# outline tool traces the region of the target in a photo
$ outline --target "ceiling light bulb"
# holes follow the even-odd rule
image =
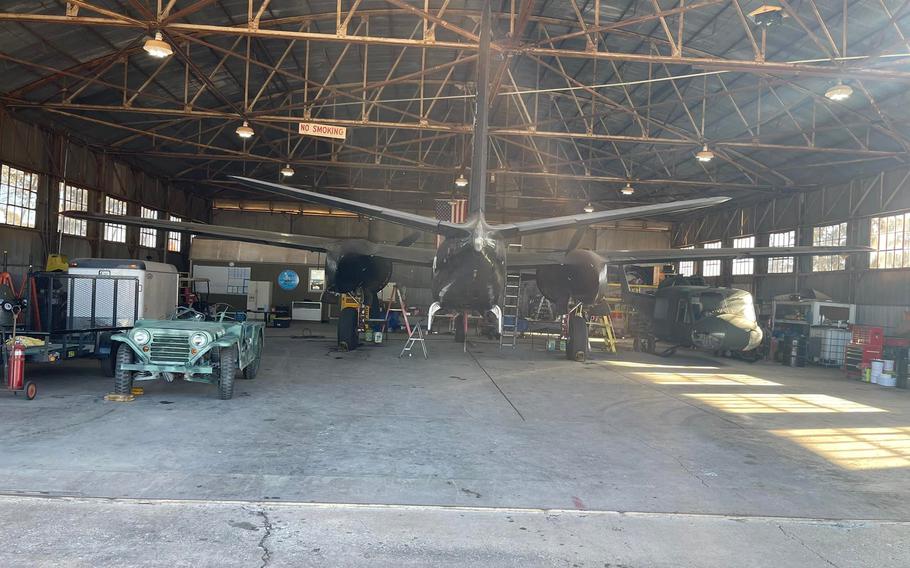
[[[631,184],[627,182],[626,186],[621,189],[621,194],[626,196],[633,195],[635,191],[635,190]]]
[[[290,177],[294,175],[295,174],[295,170],[288,164],[286,164],[280,171],[281,175],[285,177]]]
[[[251,138],[254,134],[254,130],[251,128],[246,120],[244,120],[243,124],[239,127],[235,131],[237,135],[241,138],[246,139]]]
[[[591,202],[588,202],[584,207],[583,209],[585,213],[592,213],[594,212],[594,208]]]
[[[833,86],[826,91],[825,96],[829,99],[835,101],[842,101],[847,99],[853,94],[853,89],[848,85],[843,84],[842,82],[838,82],[838,84]]]
[[[467,186],[469,182],[468,181],[463,174],[459,174],[455,181],[455,185],[458,187],[462,188]]]
[[[710,162],[715,156],[714,152],[709,149],[705,144],[702,150],[696,153],[696,159],[700,162]]]
[[[157,58],[164,58],[173,54],[173,50],[169,44],[163,40],[162,32],[156,32],[154,39],[148,38],[144,44],[143,49],[150,55]]]

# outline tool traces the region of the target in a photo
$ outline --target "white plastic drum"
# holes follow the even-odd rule
[[[882,374],[884,367],[884,361],[875,359],[871,363],[871,372],[870,383],[877,383]]]

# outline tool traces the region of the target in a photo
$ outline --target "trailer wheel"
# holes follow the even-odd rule
[[[36,397],[37,391],[37,386],[33,381],[29,381],[25,383],[25,396],[27,400],[32,400]]]
[[[255,379],[258,374],[262,353],[263,338],[261,332],[258,336],[258,344],[256,348],[256,353],[254,358],[242,372],[242,377],[247,380]]]
[[[575,315],[570,317],[568,324],[568,338],[566,348],[566,357],[570,360],[581,362],[585,360],[587,352],[588,334],[587,323],[583,317]]]
[[[346,308],[342,310],[337,326],[338,344],[339,349],[343,351],[351,351],[357,348],[359,344],[359,338],[357,326],[358,320],[358,310],[354,308]]]
[[[219,359],[218,386],[220,400],[227,400],[231,399],[233,395],[235,374],[236,374],[237,357],[237,348],[234,346],[220,349]]]
[[[131,348],[125,347],[116,349],[116,356],[114,376],[114,393],[120,395],[131,395],[134,375],[133,371],[122,369],[122,365],[131,364],[134,360],[134,354]]]
[[[116,359],[119,348],[121,344],[118,342],[111,342],[110,351],[108,356],[100,359],[102,370],[107,377],[114,377],[117,369],[117,359]]]

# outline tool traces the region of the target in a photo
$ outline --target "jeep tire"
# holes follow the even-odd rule
[[[114,343],[120,347],[116,350],[116,359],[114,367],[114,393],[118,395],[131,395],[134,375],[133,371],[122,369],[123,365],[134,363],[134,354],[132,348],[126,345],[119,345],[119,343]]]
[[[254,358],[249,363],[242,371],[242,378],[248,380],[255,379],[259,371],[262,353],[263,338],[261,333],[257,333],[257,338],[258,342]]]
[[[218,381],[219,397],[222,401],[231,399],[233,395],[235,374],[236,374],[237,356],[237,349],[234,345],[230,347],[221,347],[219,355],[219,362]]]

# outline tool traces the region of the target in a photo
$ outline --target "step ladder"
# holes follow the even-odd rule
[[[424,358],[428,360],[428,354],[425,345],[425,339],[419,323],[418,321],[415,325],[412,331],[410,331],[408,339],[405,344],[398,357],[400,359],[407,353],[409,357],[412,356],[412,351],[417,343],[420,343]]]
[[[611,353],[617,353],[617,346],[615,333],[611,317],[609,313],[602,316],[594,316],[588,323],[588,328],[601,329],[603,336],[603,351]],[[590,332],[589,334],[589,347],[590,345]]]
[[[506,278],[503,297],[504,301],[502,308],[502,331],[500,337],[500,348],[507,347],[515,348],[517,341],[521,278],[521,272],[506,273]]]
[[[410,338],[412,331],[408,318],[407,308],[404,302],[400,289],[397,285],[393,285],[392,294],[386,304],[385,316],[382,328],[383,335],[386,334],[389,323],[390,315],[395,312],[401,313],[405,328]],[[399,308],[392,307],[397,302]]]
[[[552,321],[554,318],[551,302],[546,297],[542,296],[536,310],[535,317],[538,321]]]

